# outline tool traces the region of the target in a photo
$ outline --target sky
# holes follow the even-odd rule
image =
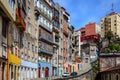
[[[112,12],[112,3],[114,4],[113,8],[115,12],[116,12],[120,13],[120,0],[53,0],[58,3],[63,7],[67,10],[66,11],[70,14],[70,24],[74,26],[75,28],[75,30],[80,29],[82,27],[84,27],[84,25],[90,22],[97,22],[95,23],[100,24],[100,20],[103,16],[104,17],[111,12]]]

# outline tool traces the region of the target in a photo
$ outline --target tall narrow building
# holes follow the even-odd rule
[[[58,67],[59,69],[58,65],[59,61],[58,60],[59,51],[60,43],[60,15],[59,8],[59,4],[55,3],[53,3],[53,8],[54,6],[53,11],[53,33],[52,31],[53,37],[53,45],[54,43],[53,47],[53,51],[52,64],[52,74],[53,76],[57,76],[58,74]]]
[[[13,41],[10,39],[9,38],[12,32],[12,28],[11,28],[13,23],[16,19],[16,9],[15,5],[16,5],[14,1],[11,1],[11,2],[7,0],[0,0],[0,80],[9,80],[7,79],[11,80],[10,75],[9,73],[13,73],[9,71],[9,70],[12,64],[12,66],[15,66],[15,63],[18,67],[20,64],[20,58],[17,65],[16,62],[17,61],[15,61],[9,57],[9,55],[14,56],[14,58],[18,59],[18,56],[12,53],[11,51],[13,47],[12,48],[12,43],[9,43]],[[15,67],[14,69],[16,70]]]
[[[22,13],[24,14],[22,14],[25,19],[24,19],[26,23],[26,29],[22,34],[22,41],[21,56],[21,61],[20,76],[20,80],[29,79],[36,79],[37,77],[37,71],[38,73],[37,69],[38,65],[37,63],[38,59],[38,42],[37,44],[38,40],[38,25],[37,27],[35,23],[34,8],[34,0],[31,1],[27,0],[22,0],[20,3],[18,0],[18,9],[20,8],[21,10],[23,6],[24,8],[22,9],[24,9]],[[22,6],[19,5],[21,4]]]
[[[66,8],[61,7],[62,15],[62,19],[61,17],[62,23],[61,23],[63,27],[63,61],[64,67],[63,65],[64,69],[63,67],[64,72],[68,72],[68,39],[69,33],[68,29],[69,25],[70,16],[65,9]]]
[[[73,72],[72,67],[73,61],[73,56],[74,58],[73,54],[74,56],[73,45],[73,41],[72,43],[73,39],[74,27],[71,25],[69,25],[68,30],[69,28],[68,32],[69,30],[68,43],[68,71],[69,73]]]
[[[52,24],[52,8],[53,10],[52,4],[52,0],[35,0],[35,13],[37,20],[38,18],[39,31],[39,35],[38,48],[39,46],[38,53],[38,66],[39,64],[38,68],[39,66],[38,71],[38,75],[39,79],[41,77],[47,77],[52,76],[52,65],[51,61],[52,63],[53,48],[53,42],[52,27],[53,27]]]

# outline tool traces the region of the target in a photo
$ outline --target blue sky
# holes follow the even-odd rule
[[[100,22],[100,18],[104,17],[105,15],[111,12],[112,4],[113,2],[114,4],[114,11],[118,12],[119,14],[120,12],[120,0],[54,0],[54,1],[59,3],[59,4],[65,8],[70,15],[71,17],[70,21],[71,25],[73,25],[75,27],[75,31],[76,30],[82,27],[86,24],[90,22],[95,22],[99,24]]]

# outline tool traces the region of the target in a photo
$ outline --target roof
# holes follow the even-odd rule
[[[99,72],[107,72],[120,69],[120,64],[119,66],[111,67],[106,69],[102,71]]]

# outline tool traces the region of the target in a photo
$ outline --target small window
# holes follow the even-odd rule
[[[28,7],[28,17],[30,17],[30,7]]]

